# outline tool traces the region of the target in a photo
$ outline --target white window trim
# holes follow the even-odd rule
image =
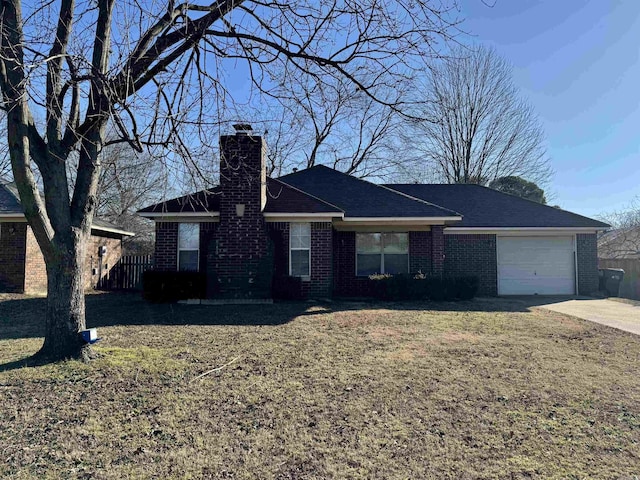
[[[201,229],[200,231],[201,226],[199,222],[184,222],[178,223],[177,252],[177,272],[181,271],[180,268],[180,251],[195,251],[192,249],[186,249],[180,248],[180,226],[184,224],[192,224],[198,226],[198,248],[196,251],[198,252],[197,259],[197,267],[195,272],[199,272],[200,262],[200,237]]]
[[[355,273],[356,277],[367,277],[370,275],[360,274],[358,272],[358,258],[357,235],[363,235],[379,233],[381,236],[381,269],[382,271],[377,274],[385,274],[384,269],[384,245],[383,241],[384,237],[384,234],[392,233],[405,234],[407,235],[407,272],[405,273],[410,273],[410,254],[409,235],[409,231],[396,231],[392,232],[356,232],[355,243]]]
[[[309,274],[301,276],[295,276],[296,278],[300,278],[304,281],[309,281],[311,277],[311,243],[312,231],[310,222],[291,222],[289,225],[289,249],[288,253],[289,261],[289,276],[294,276],[292,273],[292,257],[291,252],[294,250],[299,251],[304,250],[308,250],[309,260]],[[291,243],[292,235],[291,236],[292,225],[309,225],[309,238],[310,240],[308,248],[293,248]]]

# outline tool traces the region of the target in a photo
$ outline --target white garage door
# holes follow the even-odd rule
[[[572,236],[559,236],[555,237],[497,237],[498,295],[530,295],[534,294],[545,295],[574,294],[575,288],[575,277],[574,244]]]

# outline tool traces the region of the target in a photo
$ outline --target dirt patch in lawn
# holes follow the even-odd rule
[[[35,479],[81,478],[94,479],[148,478],[305,479],[436,478],[440,479],[631,478],[640,474],[640,375],[640,342],[635,336],[549,312],[499,300],[460,305],[416,304],[375,305],[286,303],[268,306],[214,307],[147,304],[135,295],[112,294],[87,297],[88,325],[97,326],[103,341],[96,347],[101,357],[88,365],[72,361],[23,369],[20,363],[40,347],[44,301],[15,295],[0,301],[0,478]]]

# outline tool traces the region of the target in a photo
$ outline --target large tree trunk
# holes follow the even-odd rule
[[[90,346],[82,340],[80,331],[85,329],[84,260],[85,256],[86,234],[78,233],[68,246],[57,249],[57,254],[55,259],[47,261],[47,273],[48,281],[45,342],[36,356],[48,360],[58,360],[72,358],[87,360],[91,358],[92,354]]]

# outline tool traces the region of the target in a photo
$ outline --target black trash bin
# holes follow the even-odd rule
[[[604,268],[599,270],[599,289],[610,296],[618,296],[620,287],[624,277],[624,269]]]

